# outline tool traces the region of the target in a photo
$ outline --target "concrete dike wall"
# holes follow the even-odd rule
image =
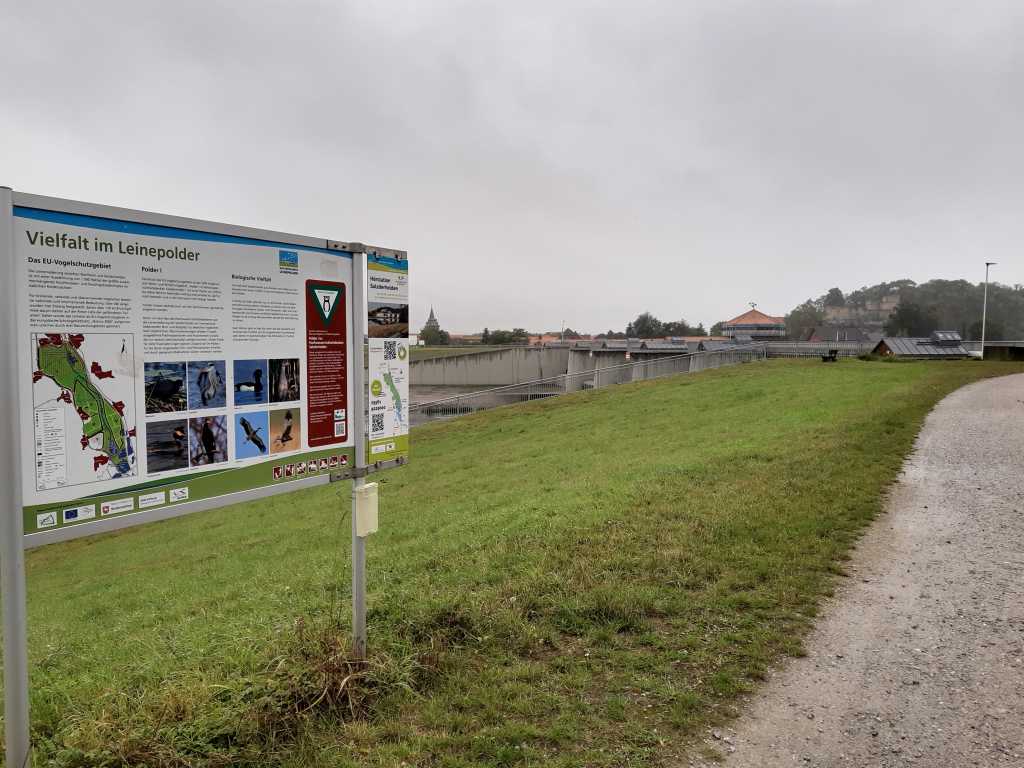
[[[667,357],[673,358],[670,369],[674,372],[682,373],[690,370],[691,358],[680,358],[685,352],[643,355],[635,355],[632,360],[626,360],[624,351],[618,350],[598,350],[592,351],[575,349],[570,351],[567,370],[569,376],[565,383],[565,391],[576,391],[582,389],[643,380],[656,377],[664,366],[659,362]],[[594,379],[583,376],[586,372],[594,372]]]
[[[435,387],[495,387],[526,382],[566,374],[571,349],[516,347],[491,351],[413,361],[410,365],[410,383],[416,387],[426,386]]]
[[[537,376],[541,371],[534,367],[522,366],[517,371],[521,377],[525,367],[528,375],[525,381],[482,388],[478,385],[436,385],[414,384],[411,388],[410,417],[414,425],[429,420],[451,418],[493,407],[542,399],[580,390],[597,389],[618,384],[652,379],[765,359],[764,345],[749,345],[717,351],[678,355],[655,352],[624,364],[619,359],[626,352],[606,350],[558,350],[569,353],[565,371],[546,376]],[[531,363],[552,362],[539,355],[527,355],[517,361],[516,355],[493,361],[493,367],[476,366],[468,371],[464,365],[438,367],[438,378],[443,373],[452,378],[458,372],[463,379],[482,375],[513,376],[517,372],[506,367],[524,359]],[[527,353],[531,350],[516,350]]]

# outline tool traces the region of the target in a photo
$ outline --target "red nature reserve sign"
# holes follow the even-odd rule
[[[348,435],[347,390],[346,378],[347,360],[345,289],[344,283],[319,280],[306,280],[307,376],[308,444],[312,447],[344,443]]]

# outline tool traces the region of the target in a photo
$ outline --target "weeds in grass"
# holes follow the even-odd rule
[[[429,660],[410,651],[395,653],[378,651],[365,660],[353,658],[346,628],[332,621],[315,625],[299,620],[291,631],[280,634],[278,652],[257,675],[214,681],[187,674],[168,679],[158,691],[140,690],[107,695],[98,712],[67,717],[61,745],[53,745],[54,764],[67,768],[130,766],[158,768],[219,768],[223,766],[263,766],[274,763],[274,753],[291,745],[311,718],[327,717],[342,724],[371,716],[380,698],[413,693],[420,680],[430,673]]]

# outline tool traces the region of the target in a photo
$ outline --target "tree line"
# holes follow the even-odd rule
[[[615,339],[638,338],[659,338],[677,336],[706,336],[707,332],[701,322],[696,326],[689,325],[685,319],[674,321],[662,321],[649,312],[643,312],[630,322],[622,332],[612,330],[599,334],[595,338]]]
[[[480,343],[490,345],[507,345],[528,344],[530,336],[524,328],[515,328],[511,330],[490,329],[485,327],[481,335]],[[419,338],[426,346],[446,346],[451,344],[451,338],[449,333],[442,329],[424,326],[420,331]],[[567,329],[566,338],[579,338],[578,334]]]
[[[599,339],[655,338],[677,336],[706,336],[707,332],[702,323],[692,327],[683,319],[675,321],[662,321],[649,312],[643,312],[627,325],[623,331],[609,330],[593,337]],[[505,345],[528,344],[530,336],[524,328],[515,328],[511,330],[491,329],[485,327],[482,332],[480,343],[490,345]],[[442,329],[429,328],[424,326],[419,335],[421,341],[428,346],[445,346],[451,343],[450,334]],[[558,334],[566,340],[581,339],[582,335],[571,328],[566,328]]]

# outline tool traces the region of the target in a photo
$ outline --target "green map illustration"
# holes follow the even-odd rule
[[[397,424],[404,424],[402,407],[403,403],[401,395],[395,383],[393,375],[390,370],[384,373],[383,377],[393,398],[393,412],[394,418]]]
[[[135,428],[126,424],[125,411],[130,408],[131,396],[118,400],[105,393],[104,388],[115,390],[122,385],[116,377],[124,374],[112,370],[114,361],[104,364],[96,361],[88,362],[81,348],[88,343],[82,334],[53,334],[38,334],[35,338],[36,369],[33,374],[33,386],[47,379],[59,388],[58,403],[62,402],[78,415],[68,423],[80,422],[80,432],[76,437],[85,461],[72,454],[66,459],[85,464],[86,470],[90,460],[93,479],[110,479],[134,474],[135,456],[133,442]],[[120,342],[124,351],[128,342],[118,339],[116,343],[112,337],[101,343],[104,348]]]

